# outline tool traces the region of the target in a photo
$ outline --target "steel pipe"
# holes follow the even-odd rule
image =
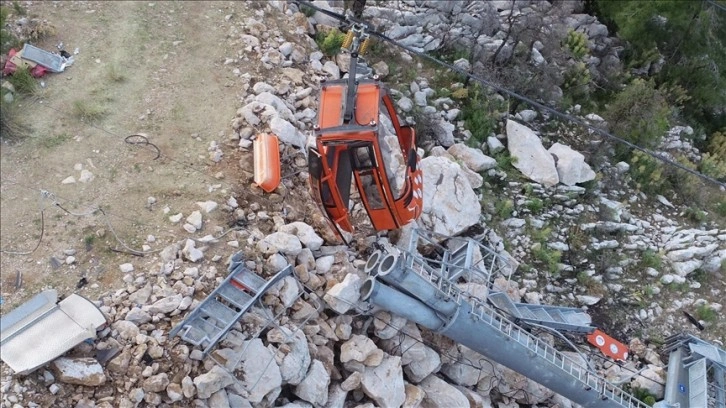
[[[379,261],[383,258],[383,253],[379,250],[375,250],[370,256],[364,268],[364,272],[368,275],[373,277],[377,275],[378,265]]]
[[[362,300],[367,301],[374,305],[403,317],[408,320],[413,321],[431,330],[438,331],[445,325],[445,321],[438,316],[436,312],[421,302],[398,291],[376,280],[376,278],[368,278],[363,284],[361,288],[361,296]]]
[[[394,287],[401,288],[410,293],[416,298],[438,312],[448,317],[454,316],[458,307],[457,303],[452,300],[445,297],[442,292],[436,288],[424,278],[402,266],[398,255],[388,254],[380,261],[377,273],[377,277]]]
[[[482,316],[472,312],[472,305],[462,300],[450,318],[441,317],[432,303],[419,301],[395,288],[385,285],[370,277],[362,286],[362,298],[383,309],[406,318],[472,349],[486,357],[515,371],[587,408],[603,408],[641,406],[621,390],[612,385],[607,385],[586,367],[567,359],[562,354],[553,354],[546,345],[511,322],[506,322],[492,310],[479,309]],[[397,262],[396,258],[380,261],[379,279],[390,279],[400,285],[402,290],[424,298],[431,297],[420,282],[410,278],[401,269],[394,266]],[[627,397],[622,402],[605,397],[619,395]],[[433,301],[440,307],[441,302],[434,297]]]

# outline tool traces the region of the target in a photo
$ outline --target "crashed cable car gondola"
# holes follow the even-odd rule
[[[419,165],[420,157],[416,151],[416,142],[414,128],[401,125],[395,110],[392,98],[377,76],[369,76],[370,70],[359,56],[367,48],[368,38],[364,26],[354,23],[349,31],[343,46],[351,49],[350,66],[347,79],[322,81],[318,116],[315,128],[315,146],[308,149],[308,162],[311,188],[315,199],[338,235],[342,237],[342,231],[351,233],[355,229],[351,220],[351,189],[353,182],[375,231],[398,229],[421,215],[423,204],[422,186],[423,178]]]

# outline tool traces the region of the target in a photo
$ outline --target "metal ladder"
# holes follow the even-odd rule
[[[666,397],[664,406],[674,406],[678,404],[696,407],[707,407],[726,408],[726,351],[694,336],[686,333],[680,333],[666,338],[665,351],[670,353],[668,369],[669,374],[666,386]]]
[[[591,317],[585,312],[578,308],[528,304],[513,302],[504,292],[494,292],[489,294],[487,299],[491,304],[515,318],[527,322],[534,323],[552,328],[558,330],[568,331],[580,333],[590,333],[596,328],[591,325]]]
[[[229,273],[226,279],[181,322],[170,331],[169,336],[172,337],[179,334],[185,342],[202,347],[204,355],[208,354],[214,347],[229,331],[232,327],[254,304],[260,300],[264,293],[285,277],[292,273],[293,268],[289,265],[270,279],[266,280],[245,267],[242,253],[238,252],[230,258]]]
[[[537,337],[527,331],[486,303],[486,300],[470,296],[456,286],[455,281],[464,274],[480,275],[483,281],[491,284],[498,265],[496,253],[479,242],[468,238],[465,247],[459,247],[453,251],[449,251],[437,243],[429,240],[425,233],[416,230],[412,236],[404,267],[419,275],[440,291],[442,297],[452,300],[459,304],[466,302],[470,304],[472,316],[487,324],[510,339],[524,345],[532,354],[528,357],[542,359],[556,366],[563,372],[573,377],[582,384],[583,388],[596,390],[604,398],[624,407],[647,408],[645,404],[621,388],[607,381]],[[552,306],[547,311],[544,306],[519,304],[515,303],[504,293],[498,292],[487,297],[494,296],[495,301],[505,306],[500,308],[520,315],[522,320],[526,312],[535,317],[529,319],[540,323],[546,321],[550,323],[583,330],[585,325],[589,326],[590,320],[582,310],[571,308],[560,308]],[[420,239],[428,245],[432,244],[443,251],[442,261],[434,261],[421,256],[417,250]],[[487,254],[492,253],[494,259],[484,262],[484,268],[473,267],[471,254],[475,244],[484,249],[482,260],[486,260]],[[570,316],[563,315],[561,323],[554,317],[556,308],[561,315],[563,310]],[[439,268],[431,267],[439,264]],[[449,269],[455,270],[452,274]]]
[[[523,345],[532,351],[534,357],[543,359],[557,366],[565,373],[575,378],[587,389],[594,389],[604,397],[623,407],[633,407],[644,408],[649,406],[624,390],[610,383],[603,378],[593,373],[539,338],[534,336],[484,303],[473,299],[472,304],[472,313],[483,322],[487,323],[509,338]]]

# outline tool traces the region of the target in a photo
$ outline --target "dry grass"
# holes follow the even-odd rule
[[[74,101],[72,106],[73,112],[73,116],[84,121],[93,122],[99,120],[107,114],[107,109],[100,105],[96,103],[83,100],[79,99]]]

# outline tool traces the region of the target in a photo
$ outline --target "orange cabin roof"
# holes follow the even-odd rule
[[[323,129],[340,126],[344,125],[343,120],[343,116],[345,108],[344,103],[346,95],[347,87],[346,83],[330,83],[323,86],[320,105],[320,113],[318,116],[318,126]],[[378,121],[380,97],[380,86],[376,83],[360,83],[358,87],[356,95],[356,102],[354,119],[356,123],[349,123],[351,124],[367,126],[372,121]]]

